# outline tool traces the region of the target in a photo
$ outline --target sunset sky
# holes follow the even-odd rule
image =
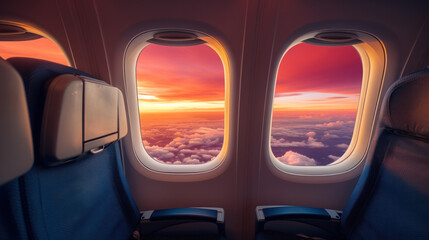
[[[357,104],[360,92],[362,76],[362,66],[360,57],[355,49],[351,46],[339,47],[329,47],[315,46],[303,43],[295,46],[286,53],[281,62],[279,68],[276,86],[274,108],[278,110],[337,110],[356,111]]]
[[[206,45],[201,45],[190,47],[168,47],[151,44],[143,50],[138,60],[137,69],[138,88],[140,107],[140,112],[203,111],[223,111],[224,103],[224,75],[222,63],[216,52]],[[277,81],[274,108],[281,111],[296,110],[338,110],[355,111],[360,89],[362,74],[362,67],[360,63],[360,58],[355,49],[351,47],[326,47],[314,46],[302,43],[295,46],[287,52],[280,64]],[[0,42],[0,56],[5,59],[12,57],[31,57],[43,59],[67,65],[67,61],[63,53],[56,44],[44,37],[37,40]]]
[[[50,61],[58,63],[65,65],[68,65],[66,58],[64,54],[58,45],[51,41],[45,38],[38,38],[40,39],[25,41],[0,41],[0,55],[3,59],[7,59],[11,57],[21,57],[36,58]]]
[[[187,47],[168,47],[151,44],[143,49],[138,59],[136,73],[142,136],[146,151],[155,159],[168,164],[200,164],[214,159],[222,148],[224,133],[224,106],[225,92],[224,71],[222,63],[216,52],[206,45]],[[275,93],[271,142],[272,151],[279,161],[287,164],[300,165],[326,165],[338,159],[346,150],[352,137],[362,80],[362,65],[359,55],[353,47],[328,47],[314,46],[303,43],[295,46],[288,51],[280,63]],[[60,48],[46,38],[22,42],[0,42],[0,56],[5,59],[12,57],[30,57],[43,59],[67,65],[67,61]]]
[[[144,49],[140,55],[137,64],[137,79],[140,108],[140,112],[147,112],[208,111],[223,111],[224,105],[224,72],[222,63],[220,58],[215,51],[206,45],[200,45],[188,47],[170,47],[151,44]]]
[[[286,164],[299,165],[324,165],[329,164],[341,157],[347,149],[352,138],[362,81],[362,65],[359,54],[352,46],[338,47],[327,47],[317,46],[301,43],[290,49],[283,58],[279,66],[275,94],[271,136],[271,149],[278,160]]]
[[[143,50],[139,58],[137,69],[138,88],[141,112],[160,112],[183,111],[223,111],[224,83],[223,68],[220,58],[212,49],[205,45],[201,45],[190,47],[168,47],[151,44]],[[359,97],[361,81],[362,69],[359,56],[353,47],[326,47],[314,46],[303,43],[294,47],[287,52],[281,63],[279,68],[274,107],[279,110],[287,111],[294,110],[343,110],[354,111]]]

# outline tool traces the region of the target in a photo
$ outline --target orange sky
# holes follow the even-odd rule
[[[360,91],[362,75],[362,67],[360,57],[356,50],[352,46],[336,47],[316,46],[303,43],[295,46],[288,51],[283,58],[279,67],[277,84],[276,88],[276,92],[309,92],[318,92],[342,94],[358,94]]]
[[[215,51],[206,45],[202,45],[186,47],[169,47],[151,44],[142,50],[137,63],[137,81],[141,112],[160,112],[183,111],[216,111],[223,110],[224,106],[224,77],[223,66],[220,58]]]
[[[137,65],[137,80],[140,108],[141,112],[174,112],[223,111],[224,105],[224,74],[222,62],[216,52],[206,45],[202,45],[187,47],[169,47],[151,44],[140,53]],[[274,108],[283,111],[341,110],[350,111],[356,111],[362,79],[362,68],[359,55],[353,47],[325,47],[308,45],[303,43],[295,46],[286,53],[280,64],[276,86]],[[67,65],[67,61],[61,49],[53,42],[43,37],[37,40],[0,42],[0,56],[5,59],[12,57],[30,57],[43,59]]]
[[[201,111],[216,111],[223,110],[224,88],[224,80],[222,63],[219,57],[212,49],[205,45],[186,47],[168,47],[151,44],[142,51],[137,64],[137,78],[141,112]],[[356,111],[360,91],[362,75],[362,68],[360,58],[356,50],[352,46],[340,47],[325,47],[308,45],[303,43],[295,46],[286,53],[279,67],[274,106],[275,109],[284,111],[315,110],[331,110]]]
[[[23,57],[36,58],[50,61],[58,63],[65,65],[69,65],[64,54],[61,50],[58,45],[51,41],[45,38],[39,38],[39,39],[27,41],[0,41],[0,55],[3,59],[7,59],[11,57]]]
[[[295,111],[299,110],[316,111],[343,111],[356,112],[361,88],[362,78],[362,66],[360,57],[356,50],[351,46],[337,47],[329,47],[315,46],[303,43],[295,46],[286,53],[281,62],[279,68],[276,86],[274,108],[278,111]]]

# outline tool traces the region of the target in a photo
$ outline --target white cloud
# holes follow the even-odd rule
[[[175,156],[175,154],[164,148],[157,146],[145,146],[145,148],[148,154],[152,157],[158,160],[166,160]]]
[[[325,146],[322,142],[318,142],[317,140],[312,137],[309,137],[307,140],[307,147],[316,148],[318,148],[325,147]]]
[[[202,127],[196,128],[191,124],[186,127],[175,126],[174,128],[157,128],[146,130],[145,133],[143,143],[148,154],[153,158],[160,161],[171,164],[199,164],[204,163],[213,159],[218,155],[222,146],[224,133],[223,128],[214,128]],[[165,146],[161,146],[163,142]],[[153,145],[151,147],[151,140]],[[155,142],[159,144],[154,144]]]
[[[182,163],[185,164],[199,164],[201,163],[200,160],[196,159],[193,159],[189,157],[188,157],[184,159],[183,159]]]
[[[213,155],[205,154],[201,154],[201,156],[204,160],[209,161],[210,160],[216,156],[217,156],[217,152],[213,157]]]
[[[306,145],[305,141],[296,141],[288,142],[283,138],[277,139],[273,137],[271,137],[271,146],[274,147],[302,147],[306,146]]]
[[[285,126],[279,127],[275,127],[273,126],[271,130],[272,131],[272,135],[279,136],[296,137],[298,137],[302,136],[303,132],[304,133],[306,132],[300,129],[296,129],[284,127]]]
[[[340,158],[340,157],[332,155],[328,155],[328,159],[329,158],[335,161],[336,160]]]
[[[340,148],[347,149],[349,145],[344,143],[340,144],[337,144],[336,147]]]
[[[332,138],[339,138],[339,136],[335,134],[331,134],[330,132],[325,132],[325,135],[324,133],[323,138],[329,138],[327,139]]]
[[[303,166],[312,166],[316,165],[316,161],[312,158],[310,158],[304,155],[292,151],[288,151],[283,155],[277,159],[286,164],[292,165]]]
[[[215,158],[221,150],[224,136],[223,121],[214,122],[210,120],[198,120],[198,122],[193,119],[191,120],[184,120],[175,124],[160,122],[155,122],[145,128],[143,132],[144,145],[149,155],[155,159],[171,164],[199,164],[207,162]],[[275,123],[272,129],[271,147],[303,147],[302,153],[307,154],[308,149],[312,149],[328,147],[329,139],[338,138],[342,138],[352,131],[348,128],[353,126],[354,121],[344,118],[331,118],[321,116],[316,118],[300,119],[300,116],[284,117]],[[300,165],[316,165],[315,160],[299,153],[288,151],[281,157],[283,161],[287,161],[295,165],[294,162],[304,162]],[[348,145],[346,144],[333,145],[336,147],[347,149]],[[330,159],[335,160],[338,156],[328,155]]]
[[[217,129],[202,127],[195,129],[186,134],[178,134],[176,131],[175,135],[178,136],[165,146],[181,149],[195,147],[198,146],[204,146],[200,148],[221,145],[223,140],[223,133],[224,135],[223,129]]]
[[[308,139],[303,141],[287,141],[283,138],[277,139],[273,137],[271,137],[271,146],[274,147],[300,147],[319,148],[326,147],[322,142],[318,142],[315,138],[311,137],[308,137]]]
[[[346,123],[343,121],[334,121],[336,122],[331,122],[320,124],[316,124],[317,127],[330,127],[328,128],[335,127],[341,127]]]
[[[190,154],[205,155],[203,154],[215,156],[220,152],[220,149],[182,149],[178,152],[185,154]]]

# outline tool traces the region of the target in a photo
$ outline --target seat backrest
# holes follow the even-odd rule
[[[368,156],[369,164],[365,169],[345,208],[342,221],[343,227],[349,239],[429,239],[429,68],[403,78],[392,86],[387,92],[383,103],[382,120],[378,135],[374,140]]]
[[[26,234],[24,218],[21,209],[21,200],[18,188],[19,183],[16,178],[29,170],[33,164],[33,146],[27,104],[23,82],[17,71],[9,64],[0,57],[0,112],[1,116],[0,121],[0,210],[0,239],[26,239]]]
[[[27,232],[30,238],[35,239],[128,239],[139,219],[139,212],[133,199],[123,173],[121,155],[118,140],[127,133],[126,118],[123,97],[120,90],[75,69],[46,61],[22,58],[13,58],[8,60],[18,71],[24,80],[30,112],[30,117],[33,134],[35,157],[35,163],[31,170],[21,178],[20,189],[26,202],[22,207],[28,222]]]
[[[0,94],[0,111],[1,115],[0,122],[0,152],[1,156],[0,161],[0,185],[1,185],[23,174],[30,169],[33,163],[33,148],[31,132],[24,86],[21,78],[17,71],[7,62],[0,58],[0,77],[1,81]]]

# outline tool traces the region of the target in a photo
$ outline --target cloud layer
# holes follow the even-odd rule
[[[189,124],[169,122],[165,125],[158,125],[158,128],[152,128],[142,129],[143,143],[148,154],[156,160],[170,164],[201,164],[214,159],[219,153],[222,147],[223,141],[223,136],[224,132],[223,128],[215,125],[222,125],[218,122],[214,121],[211,128],[203,125],[206,125],[203,120]]]
[[[335,117],[331,115],[307,118],[301,118],[299,114],[295,116],[274,118],[272,131],[271,142],[272,151],[278,160],[287,164],[308,166],[313,165],[326,165],[336,160],[343,155],[347,148],[353,133],[354,123],[349,116],[339,115]],[[203,117],[201,114],[175,116],[170,115],[170,119],[153,119],[142,116],[146,121],[142,128],[143,143],[149,155],[159,161],[170,164],[201,164],[213,160],[219,153],[222,148],[224,131],[222,115],[217,116]]]
[[[308,114],[304,115],[276,116],[273,118],[271,137],[271,147],[274,154],[278,160],[284,163],[294,165],[327,165],[340,158],[344,153],[348,147],[353,133],[354,125],[354,116],[341,114],[319,115],[317,116]]]
[[[289,150],[282,156],[277,159],[286,164],[292,165],[305,166],[312,166],[316,165],[316,161],[312,158],[310,158],[306,156]]]

